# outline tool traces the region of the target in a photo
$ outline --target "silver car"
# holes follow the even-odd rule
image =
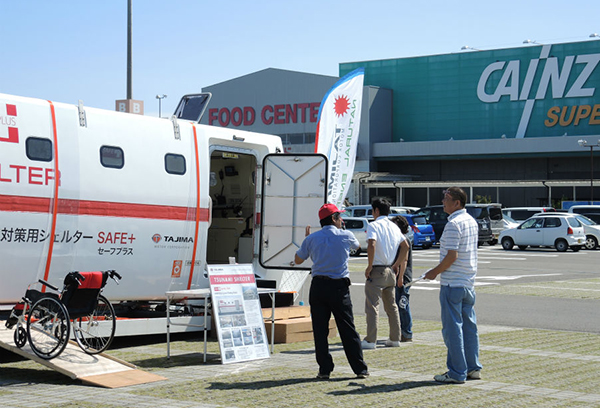
[[[600,226],[596,222],[585,216],[580,214],[574,214],[577,219],[583,224],[584,228],[584,232],[586,237],[585,248],[592,250],[597,248],[600,241]]]
[[[366,251],[367,247],[367,227],[370,221],[366,218],[358,217],[350,217],[344,216],[342,217],[345,227],[345,229],[352,232],[354,234],[360,245],[360,248],[355,250],[351,250],[350,253],[351,256],[358,256],[362,251]]]
[[[345,229],[352,232],[355,236],[359,242],[360,248],[356,250],[351,250],[350,253],[351,256],[359,256],[361,252],[366,251],[367,247],[367,225],[374,220],[361,217],[351,217],[343,216],[342,218],[344,223]],[[414,237],[414,233],[409,227],[409,232],[405,235],[406,237],[412,245]],[[391,217],[396,215],[390,215]]]

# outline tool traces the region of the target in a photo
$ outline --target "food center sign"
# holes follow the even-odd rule
[[[600,45],[600,40],[582,42],[534,46],[378,61],[358,62],[340,64],[340,76],[358,67],[365,66],[365,84],[393,89],[393,141],[417,141],[483,139],[592,135],[600,134]]]

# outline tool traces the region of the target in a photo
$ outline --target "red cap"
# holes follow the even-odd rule
[[[335,213],[342,213],[346,211],[344,210],[339,210],[336,206],[336,205],[329,203],[327,203],[322,206],[319,210],[318,215],[319,215],[319,219],[322,220]]]

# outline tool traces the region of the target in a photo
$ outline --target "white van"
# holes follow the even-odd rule
[[[512,207],[510,208],[502,208],[502,214],[507,216],[517,221],[523,221],[527,219],[536,214],[544,212],[557,212],[553,207]]]
[[[574,213],[582,215],[592,220],[598,224],[600,224],[600,205],[575,205],[570,207],[568,211],[570,213]]]
[[[569,214],[570,213],[587,214],[591,213],[594,214],[600,214],[600,205],[574,205],[568,209]]]
[[[372,209],[372,205],[356,205],[352,206],[344,207],[345,213],[342,213],[342,217],[362,217],[366,218],[371,219],[373,218]],[[408,208],[402,207],[396,207],[392,206],[390,209],[390,214],[407,214],[412,212]]]

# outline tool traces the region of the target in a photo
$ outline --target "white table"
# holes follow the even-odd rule
[[[167,358],[170,359],[170,326],[175,325],[201,328],[204,333],[204,357],[203,362],[206,363],[207,345],[207,324],[209,305],[208,301],[211,297],[211,293],[209,288],[199,289],[172,291],[167,291],[166,294],[167,301],[166,305],[167,317]],[[171,321],[170,316],[170,304],[173,299],[204,299],[204,317],[202,326],[188,323],[176,323]],[[274,351],[275,313],[275,295],[278,290],[271,288],[258,288],[258,294],[269,294],[272,302],[271,312],[271,316],[265,319],[271,321],[271,355]]]

